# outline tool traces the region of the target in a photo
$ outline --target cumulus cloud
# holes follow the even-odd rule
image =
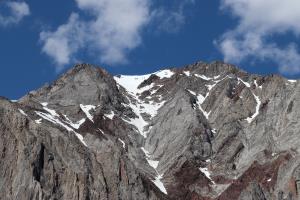
[[[64,66],[77,60],[78,55],[83,49],[87,52],[98,58],[103,63],[112,65],[128,63],[127,57],[129,52],[142,44],[142,33],[146,27],[150,27],[152,31],[176,32],[184,25],[185,19],[184,14],[187,5],[194,3],[194,0],[175,0],[173,9],[166,9],[165,7],[158,5],[153,6],[153,0],[75,0],[80,11],[77,13],[72,13],[67,22],[52,30],[45,30],[40,33],[40,39],[42,46],[42,52],[52,58],[57,65],[57,71],[61,70]]]
[[[141,32],[143,27],[149,22],[150,14],[150,6],[148,0],[75,0],[79,9],[91,18],[88,20],[84,19],[75,13],[71,15],[67,23],[60,26],[55,31],[43,31],[40,35],[40,39],[43,44],[42,51],[55,60],[60,70],[64,64],[66,64],[75,59],[79,50],[85,48],[97,55],[103,63],[112,64],[118,64],[127,62],[127,53],[141,44]]]
[[[215,43],[220,49],[224,56],[225,61],[230,62],[240,62],[246,59],[252,59],[262,61],[272,61],[278,64],[280,72],[287,74],[300,74],[300,56],[297,44],[293,43],[288,44],[284,47],[280,46],[276,42],[271,40],[274,35],[281,37],[288,33],[293,33],[295,37],[298,37],[300,33],[300,23],[298,23],[298,19],[300,19],[300,0],[263,0],[221,0],[221,9],[228,12],[239,21],[237,25],[233,30],[230,30],[223,34]]]
[[[0,14],[0,26],[6,26],[14,24],[18,24],[23,18],[29,15],[30,15],[30,9],[27,3],[23,2],[15,1],[10,1],[2,4],[2,5],[8,9],[8,15],[4,15]]]
[[[53,32],[49,32],[45,31],[40,33],[40,38],[44,43],[42,51],[51,57],[55,59],[55,60],[58,65],[58,70],[62,69],[62,65],[68,64],[73,57],[73,54],[77,52],[81,48],[82,48],[85,42],[86,38],[86,32],[87,25],[79,20],[78,14],[72,13],[67,23],[60,26],[57,30]]]

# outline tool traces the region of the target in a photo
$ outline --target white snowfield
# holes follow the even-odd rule
[[[162,70],[151,74],[141,75],[120,75],[120,77],[116,76],[114,78],[117,83],[123,87],[129,92],[132,94],[142,93],[144,91],[148,90],[154,86],[152,85],[146,86],[140,89],[138,89],[138,87],[142,82],[146,80],[153,74],[157,75],[161,79],[165,78],[169,78],[173,76],[174,74],[175,73],[170,70]]]
[[[137,128],[139,133],[144,137],[146,138],[147,136],[147,132],[143,129],[149,124],[143,118],[141,114],[145,113],[149,114],[152,118],[157,115],[158,110],[164,103],[165,102],[161,102],[157,103],[152,101],[149,101],[148,103],[141,101],[138,97],[138,95],[144,92],[153,88],[154,84],[151,84],[141,88],[137,88],[141,83],[149,78],[152,74],[149,74],[145,75],[125,75],[115,76],[114,78],[117,83],[118,84],[124,88],[125,88],[128,93],[135,99],[135,102],[132,102],[128,97],[129,103],[130,101],[129,105],[123,105],[125,106],[129,106],[137,116],[137,118],[131,118],[130,120],[122,119],[125,121],[133,125]],[[160,79],[173,77],[174,73],[170,70],[163,70],[153,73],[153,74],[157,75]],[[159,85],[160,88],[163,85]]]
[[[152,118],[157,115],[157,112],[159,108],[163,105],[165,101],[159,103],[155,103],[151,101],[148,102],[150,103],[145,103],[141,101],[136,97],[135,96],[136,102],[136,104],[133,104],[130,99],[128,99],[130,103],[127,105],[124,106],[129,106],[137,116],[137,118],[131,118],[130,120],[122,119],[125,121],[135,126],[140,134],[145,138],[147,137],[147,132],[149,132],[149,130],[147,131],[144,130],[145,127],[149,125],[149,123],[143,119],[141,113],[146,113],[150,115],[151,117]]]

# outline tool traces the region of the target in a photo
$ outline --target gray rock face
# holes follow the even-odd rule
[[[219,62],[207,64],[200,62],[181,68],[164,70],[143,76],[112,76],[104,70],[87,64],[77,65],[52,84],[31,92],[15,103],[4,98],[0,98],[0,195],[5,199],[113,199],[152,199],[177,199],[208,200],[213,199],[268,200],[299,199],[300,181],[300,158],[299,154],[300,140],[300,86],[298,81],[287,80],[277,75],[263,76],[249,74],[240,70],[234,66]]]

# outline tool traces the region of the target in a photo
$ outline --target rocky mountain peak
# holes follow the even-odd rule
[[[61,106],[68,107],[76,106],[81,104],[88,105],[109,104],[113,104],[118,102],[122,98],[118,93],[118,89],[114,80],[112,76],[107,72],[103,69],[87,64],[81,64],[76,66],[67,72],[58,79],[51,84],[43,87],[36,91],[31,92],[27,96],[23,97],[21,101],[25,101],[32,100],[40,102],[47,102],[50,104]]]
[[[268,199],[276,199],[281,200],[298,198],[300,171],[299,147],[300,113],[300,88],[298,80],[288,80],[276,75],[264,76],[249,74],[232,65],[221,62],[206,63],[199,62],[180,68],[166,69],[144,75],[124,75],[112,76],[103,69],[87,64],[80,64],[71,69],[51,84],[31,92],[15,103],[0,97],[0,181],[0,194],[7,199],[122,199],[128,200],[153,199],[192,199],[196,200],[213,199],[251,199],[255,200]]]

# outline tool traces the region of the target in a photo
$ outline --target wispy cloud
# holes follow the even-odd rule
[[[183,27],[186,22],[186,13],[188,10],[187,8],[195,3],[195,0],[179,0],[181,1],[174,0],[173,3],[174,7],[170,9],[171,8],[166,8],[162,6],[159,7],[155,9],[151,12],[151,20],[155,27],[158,32],[176,33],[177,32]]]
[[[40,33],[40,40],[44,42],[43,46],[42,51],[54,59],[57,64],[57,69],[58,71],[62,69],[64,64],[68,64],[78,50],[83,47],[86,39],[87,24],[80,21],[78,14],[73,13],[69,18],[68,22],[58,27],[56,31],[52,32],[45,31]]]
[[[79,14],[73,13],[70,17],[67,23],[60,26],[55,31],[43,31],[40,35],[40,39],[43,44],[42,51],[52,58],[57,64],[60,70],[64,65],[69,63],[76,58],[76,54],[83,48],[96,54],[103,63],[112,64],[116,64],[125,63],[127,60],[127,53],[138,46],[141,42],[141,32],[143,27],[149,22],[150,14],[150,6],[148,0],[76,0],[79,9],[90,17],[90,20],[84,20]]]
[[[25,17],[29,15],[30,15],[30,9],[27,3],[18,1],[10,1],[2,3],[2,7],[3,5],[7,10],[8,8],[8,13],[9,14],[5,15],[0,14],[0,26],[6,26],[10,25],[17,24]],[[1,7],[1,3],[0,5]]]
[[[215,41],[216,46],[220,49],[224,56],[225,61],[237,63],[247,59],[259,60],[261,61],[268,60],[277,63],[280,71],[285,74],[300,74],[300,56],[297,44],[293,43],[288,44],[284,47],[280,46],[270,38],[275,35],[280,37],[287,33],[293,33],[297,38],[300,33],[300,25],[298,21],[300,18],[300,0],[263,0],[221,0],[221,9],[229,13],[239,21],[235,28],[224,33],[222,37]]]

